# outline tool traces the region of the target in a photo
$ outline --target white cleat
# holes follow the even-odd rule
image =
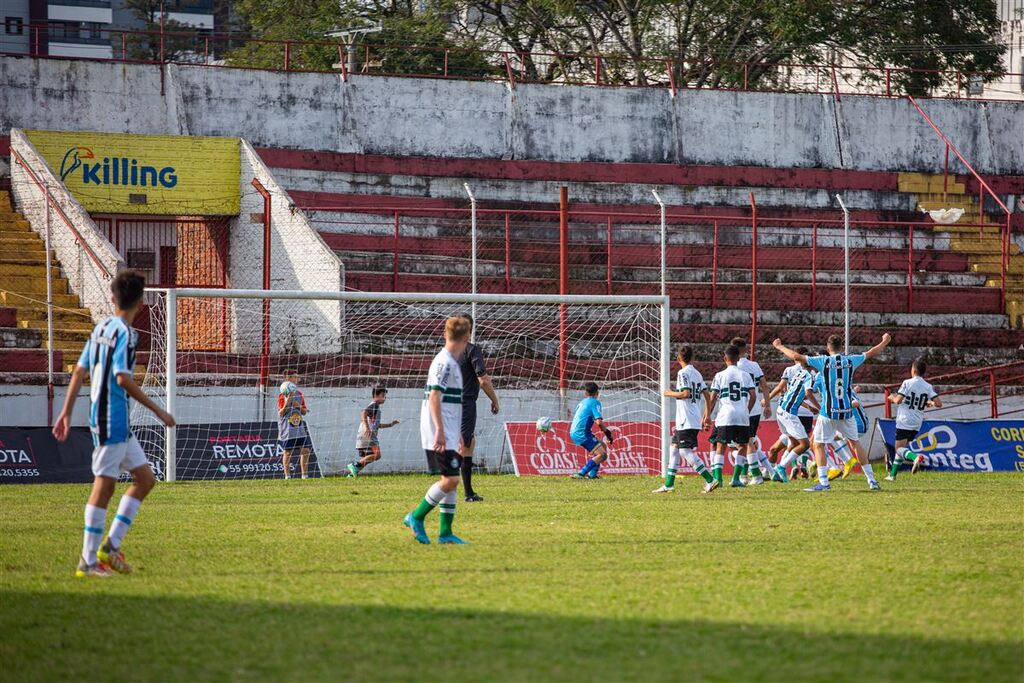
[[[761,485],[765,483],[764,478],[759,476],[751,478],[747,484],[747,486],[754,486]]]
[[[670,493],[674,491],[674,487],[667,487],[663,485],[658,488],[653,490],[652,489],[652,493]]]
[[[884,478],[884,480],[888,482],[893,482],[897,480],[893,477],[894,476],[889,475]]]

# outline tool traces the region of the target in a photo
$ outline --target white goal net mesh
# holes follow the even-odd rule
[[[284,476],[278,421],[279,390],[288,373],[296,373],[295,383],[308,409],[304,421],[312,445],[308,476],[339,475],[356,457],[356,438],[362,410],[370,404],[372,386],[387,387],[387,401],[381,406],[381,422],[402,421],[378,433],[382,457],[364,473],[428,471],[419,435],[419,417],[429,363],[443,345],[442,332],[446,317],[468,313],[475,314],[475,342],[481,349],[500,400],[500,414],[491,415],[489,399],[480,392],[474,464],[489,471],[512,471],[505,422],[533,422],[542,417],[568,421],[587,381],[599,383],[605,419],[613,423],[649,423],[647,442],[631,444],[658,470],[661,456],[661,411],[661,304],[599,297],[568,303],[536,302],[541,298],[452,295],[450,300],[416,301],[416,295],[386,294],[376,301],[310,297],[259,299],[175,295],[177,312],[173,408],[179,427],[173,432],[176,479],[279,478]],[[150,308],[151,338],[144,389],[158,400],[166,402],[168,295],[157,293]],[[147,411],[136,406],[133,416],[137,434],[162,474],[164,466],[165,431]],[[299,475],[302,460],[296,451],[289,463],[290,475]]]

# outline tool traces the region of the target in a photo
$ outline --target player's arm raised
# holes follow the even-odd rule
[[[878,355],[888,346],[891,341],[891,335],[888,333],[884,333],[881,342],[863,353],[866,359],[872,359]]]
[[[805,355],[801,354],[796,351],[785,346],[780,339],[776,338],[772,343],[773,347],[792,361],[801,363],[805,363],[807,358]]]

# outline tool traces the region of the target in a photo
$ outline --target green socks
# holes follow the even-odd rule
[[[442,537],[452,535],[452,526],[455,514],[455,503],[442,502],[440,505],[440,517],[439,536]]]
[[[664,485],[667,488],[673,488],[676,475],[676,470],[669,468],[666,475]]]
[[[413,512],[412,517],[422,522],[426,517],[436,506],[432,504],[425,498],[424,498]]]

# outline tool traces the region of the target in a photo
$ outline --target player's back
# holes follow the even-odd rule
[[[700,372],[692,365],[688,365],[684,368],[681,368],[677,374],[677,391],[689,390],[691,397],[684,399],[677,399],[677,424],[679,429],[700,429],[703,410],[701,406],[703,402],[703,393],[707,388]]]
[[[801,407],[812,384],[812,379],[810,373],[800,367],[796,371],[789,373],[787,380],[787,388],[781,400],[780,405],[781,409],[788,413],[796,415]]]
[[[797,374],[801,372],[806,372],[811,376],[812,382],[814,376],[812,370],[805,370],[800,363],[795,363],[787,367],[783,370],[781,378],[787,382],[787,390],[792,382],[792,378]],[[813,416],[813,412],[805,406],[801,405],[798,410],[798,415],[810,417]]]
[[[90,427],[95,442],[99,445],[126,441],[130,436],[129,416],[130,412],[130,399],[124,388],[119,385],[117,378],[118,374],[131,373],[134,367],[137,342],[137,332],[126,324],[121,317],[111,316],[100,321],[95,327],[84,347],[78,362],[79,366],[85,368],[90,373]]]
[[[759,404],[762,397],[759,384],[764,375],[763,370],[757,362],[741,356],[736,365],[742,372],[745,372],[751,376],[753,383],[756,400],[754,405],[750,410],[750,414],[754,415],[760,412]]]
[[[852,413],[850,391],[854,385],[854,371],[866,360],[863,354],[850,355],[836,354],[835,355],[811,356],[807,357],[808,365],[818,371],[819,377],[817,383],[822,388],[821,397],[821,415],[830,419],[842,420],[850,417]]]
[[[601,417],[601,405],[599,400],[595,397],[587,396],[577,405],[571,425],[570,430],[570,436],[584,436],[590,433],[596,420]]]
[[[753,378],[747,373],[741,370],[736,366],[730,366],[717,373],[710,388],[718,397],[718,411],[715,421],[717,426],[740,425],[749,425],[749,412],[747,406],[750,394],[754,389]]]
[[[919,428],[923,420],[923,413],[929,401],[937,395],[932,385],[920,376],[915,376],[903,381],[897,393],[903,397],[903,401],[897,405],[896,423],[898,428]]]

